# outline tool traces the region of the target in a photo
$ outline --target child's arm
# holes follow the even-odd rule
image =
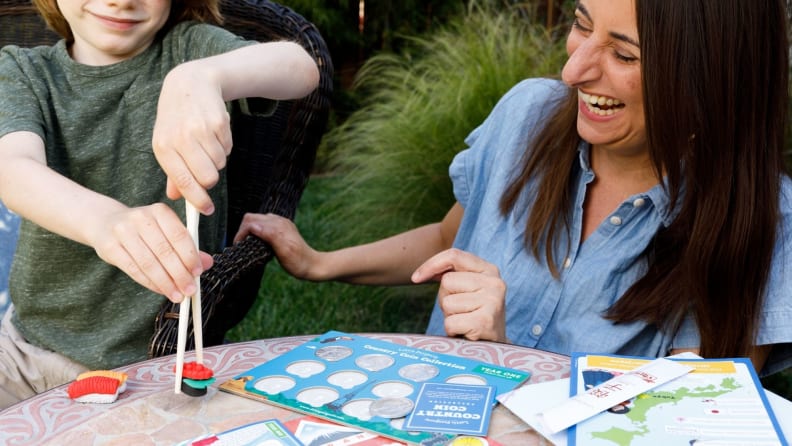
[[[191,295],[195,292],[194,277],[211,265],[211,257],[204,253],[199,255],[187,231],[176,214],[163,203],[137,208],[129,208],[115,200],[85,188],[49,168],[46,164],[44,143],[38,135],[30,132],[14,132],[0,138],[0,197],[7,207],[27,219],[50,231],[93,248],[101,259],[116,266],[142,285],[177,302],[181,301],[183,295]]]
[[[206,190],[217,184],[220,170],[224,167],[233,144],[225,101],[248,97],[260,97],[281,100],[293,99],[305,96],[315,89],[319,80],[319,72],[315,62],[300,45],[290,42],[268,42],[245,47],[220,55],[181,64],[166,75],[159,101],[153,139],[154,154],[168,177],[167,194],[172,199],[184,197],[206,215],[215,211]]]

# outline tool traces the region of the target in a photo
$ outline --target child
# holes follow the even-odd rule
[[[155,315],[166,297],[176,303],[195,292],[194,278],[211,265],[210,255],[196,250],[182,221],[186,199],[206,216],[201,223],[201,250],[218,251],[223,243],[226,204],[223,169],[232,144],[226,101],[255,97],[277,100],[303,97],[318,85],[317,65],[301,46],[290,42],[257,43],[244,40],[210,23],[220,23],[218,0],[57,0],[33,1],[49,26],[64,38],[53,46],[28,49],[9,46],[0,50],[0,200],[23,218],[9,287],[12,304],[0,327],[0,408],[73,379],[82,370],[118,367],[145,358]]]

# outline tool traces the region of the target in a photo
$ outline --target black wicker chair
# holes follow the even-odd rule
[[[287,7],[265,0],[221,0],[221,8],[225,21],[223,27],[247,38],[260,41],[291,40],[302,44],[316,60],[320,70],[320,86],[308,96],[299,100],[279,102],[273,115],[265,118],[250,116],[232,110],[233,150],[228,162],[228,188],[230,203],[228,219],[228,240],[232,239],[245,212],[269,212],[293,218],[314,162],[315,154],[327,122],[332,92],[333,65],[325,43],[315,26]],[[203,333],[204,347],[223,343],[227,331],[243,319],[257,297],[264,268],[273,256],[271,248],[258,238],[250,237],[214,256],[214,266],[201,277]],[[0,0],[0,46],[11,44],[30,46],[54,43],[58,37],[47,29],[28,0]],[[150,343],[149,357],[162,356],[176,352],[179,305],[167,302],[154,322],[155,333]],[[187,343],[187,350],[195,348],[191,326]]]

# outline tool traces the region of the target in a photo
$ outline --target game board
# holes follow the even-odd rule
[[[445,383],[467,385],[491,386],[493,397],[512,390],[530,377],[529,373],[450,355],[432,352],[357,335],[334,331],[330,331],[293,349],[289,352],[240,374],[220,385],[220,390],[283,407],[345,425],[352,426],[406,443],[427,446],[445,445],[455,436],[451,433],[410,432],[402,429],[406,418],[412,412],[417,394],[424,383]],[[465,415],[453,411],[465,411],[469,404],[464,401],[442,401],[442,405],[449,417]]]

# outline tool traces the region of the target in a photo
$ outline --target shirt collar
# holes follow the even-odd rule
[[[670,198],[667,192],[667,177],[663,177],[663,182],[665,186],[658,184],[646,191],[629,197],[626,201],[633,201],[639,198],[651,201],[661,218],[664,227],[668,227],[680,213],[681,209],[681,203],[685,193],[686,188],[684,182],[680,188],[680,196],[674,209],[669,209],[670,202]],[[590,151],[591,145],[582,139],[578,146],[578,159],[581,171],[594,177],[594,173],[590,165]]]

